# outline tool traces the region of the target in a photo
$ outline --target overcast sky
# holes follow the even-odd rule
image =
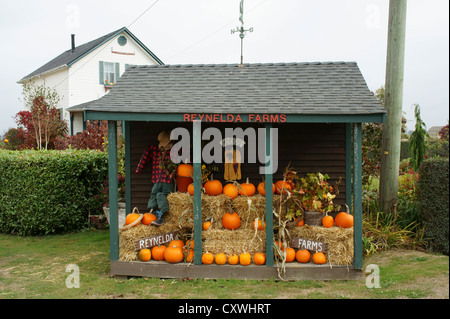
[[[21,86],[16,82],[70,47],[70,34],[75,32],[77,46],[125,26],[166,64],[240,63],[240,43],[238,34],[231,34],[230,30],[239,25],[239,0],[112,0],[106,1],[78,0],[2,1],[0,15],[0,29],[2,68],[0,83],[2,97],[0,101],[0,134],[5,133],[8,128],[16,127],[13,116],[24,108],[21,98]],[[283,62],[348,61],[357,61],[370,90],[374,91],[385,83],[388,14],[389,0],[244,0],[244,20],[246,28],[253,27],[254,31],[246,36],[244,42],[244,63]],[[413,111],[415,102],[420,105],[422,117],[428,127],[447,125],[449,117],[449,0],[408,0],[403,106],[409,129],[413,129],[415,123]]]

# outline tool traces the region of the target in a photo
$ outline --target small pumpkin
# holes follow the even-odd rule
[[[256,265],[264,265],[266,261],[266,257],[265,253],[255,253],[253,257],[253,260]]]
[[[259,219],[255,219],[252,224],[252,228],[255,230],[264,230],[266,225],[265,222]]]
[[[224,265],[227,261],[227,257],[224,253],[220,253],[215,256],[215,263],[219,265]]]
[[[261,195],[265,196],[265,182],[262,182],[258,184],[257,190]],[[276,185],[272,184],[272,192],[274,195],[275,191],[275,186]]]
[[[206,231],[210,229],[212,224],[211,225],[211,221],[207,221],[202,224],[202,228],[205,232]]]
[[[188,193],[192,196],[194,195],[194,183],[190,183],[192,184],[189,184],[187,189]]]
[[[316,252],[315,254],[314,252],[312,259],[313,257],[313,262],[316,264],[325,264],[326,260],[326,257],[324,253],[320,252]]]
[[[125,224],[128,225],[129,225],[136,221],[140,216],[138,213],[131,213],[127,215],[125,219]],[[140,222],[136,224],[137,226]]]
[[[189,164],[180,164],[177,168],[177,175],[183,177],[193,177],[193,166]]]
[[[141,249],[138,254],[138,257],[140,261],[146,262],[150,260],[151,260],[151,253],[150,249]]]
[[[228,212],[224,214],[222,218],[222,224],[224,228],[230,230],[234,230],[239,228],[241,223],[241,220],[239,216],[236,212]]]
[[[231,265],[235,265],[239,263],[239,256],[236,254],[232,254],[230,255],[229,255],[228,259],[228,263]]]
[[[287,192],[292,190],[292,188],[290,184],[282,180],[281,180],[275,183],[276,194],[286,194]]]
[[[302,219],[297,223],[297,227],[305,226],[304,225],[304,220]]]
[[[214,255],[211,253],[203,253],[202,256],[202,263],[205,264],[212,264],[214,261]]]
[[[170,263],[178,263],[184,260],[184,256],[182,248],[175,245],[171,246],[170,244],[169,247],[166,248],[164,252],[164,260]]]
[[[332,216],[328,215],[322,218],[322,223],[323,227],[328,228],[332,227],[334,224],[334,220]]]
[[[186,262],[190,263],[191,262],[193,261],[194,257],[194,251],[193,249],[189,249],[189,250],[186,256]]]
[[[251,261],[251,257],[250,253],[246,252],[248,253],[243,253],[239,255],[239,263],[244,266],[250,265]]]
[[[155,215],[150,213],[145,213],[143,216],[142,221],[141,219],[142,224],[146,225],[150,225],[152,221],[156,221],[156,219],[157,219]]]
[[[289,263],[294,261],[296,257],[296,253],[294,249],[290,247],[286,249],[286,258],[285,262]]]
[[[162,245],[163,246],[154,246],[151,251],[151,254],[154,260],[160,261],[164,260],[164,253],[167,247]]]
[[[222,183],[218,180],[213,180],[213,178],[210,179],[212,180],[207,181],[204,185],[205,193],[208,195],[212,196],[216,196],[222,193],[223,189],[223,187]]]
[[[255,194],[256,190],[255,185],[251,183],[249,183],[249,178],[247,178],[246,183],[241,183],[240,186],[239,194],[243,196],[252,196]]]
[[[311,255],[309,251],[305,249],[303,250],[299,250],[296,252],[296,256],[295,256],[297,261],[301,263],[308,263],[310,261],[311,257]]]
[[[239,194],[239,188],[235,184],[229,183],[230,184],[226,184],[223,188],[223,193],[232,199],[236,198]]]

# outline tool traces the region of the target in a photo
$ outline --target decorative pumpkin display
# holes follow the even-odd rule
[[[215,259],[213,254],[211,253],[203,253],[202,256],[202,263],[205,264],[211,264],[214,262],[214,258]]]
[[[255,219],[252,224],[252,228],[255,230],[264,230],[266,225],[265,222],[259,219]]]
[[[244,266],[250,265],[251,261],[251,257],[250,253],[246,252],[248,253],[243,253],[239,255],[239,263]]]
[[[286,258],[285,262],[289,263],[294,261],[296,258],[296,253],[294,249],[290,247],[288,248],[286,248]]]
[[[193,261],[194,257],[194,251],[193,249],[189,249],[189,250],[186,256],[186,262],[190,263],[191,262]]]
[[[125,219],[125,224],[128,225],[129,225],[136,221],[140,216],[138,213],[131,213],[127,215]],[[138,225],[140,222],[137,224]]]
[[[333,226],[334,224],[334,220],[332,216],[327,215],[322,218],[322,223],[323,227],[329,228]]]
[[[174,247],[183,248],[185,245],[183,241],[181,240],[172,240],[169,244],[168,246],[170,247]]]
[[[228,212],[230,213],[225,213],[222,218],[222,224],[224,228],[230,230],[234,230],[239,228],[241,224],[241,220],[239,216],[236,212]]]
[[[262,182],[258,185],[257,190],[261,195],[265,196],[265,182]],[[275,186],[276,185],[272,184],[272,192],[274,195],[275,191]]]
[[[297,261],[301,263],[306,263],[310,262],[311,256],[310,252],[308,250],[304,249],[305,250],[299,250],[297,251],[295,256]]]
[[[212,224],[211,225],[211,221],[207,221],[202,224],[202,228],[205,232],[206,231],[210,229]]]
[[[346,212],[342,212],[338,213],[335,219],[335,222],[336,226],[344,228],[349,228],[353,227],[354,221],[353,215],[350,214]]]
[[[193,177],[193,166],[189,164],[180,164],[177,168],[177,175],[183,177]]]
[[[257,265],[264,265],[266,261],[266,257],[265,253],[255,253],[253,257],[254,263]]]
[[[224,253],[220,253],[215,256],[215,263],[219,265],[224,265],[227,261],[227,257]]]
[[[230,184],[226,184],[223,188],[223,193],[232,199],[236,198],[239,194],[239,188],[235,184],[229,183]]]
[[[316,264],[325,264],[326,260],[326,257],[324,253],[320,252],[316,252],[315,254],[314,252],[312,259],[313,257],[313,262]]]
[[[292,188],[290,184],[282,180],[279,180],[281,181],[276,182],[275,187],[277,195],[278,194],[286,194],[287,192],[292,190]]]
[[[228,263],[231,265],[235,265],[239,263],[239,256],[236,254],[232,254],[230,255],[229,255],[228,259]]]
[[[175,245],[171,246],[170,244],[169,247],[166,248],[164,252],[164,260],[170,263],[178,263],[184,260],[183,250],[182,248]]]
[[[252,196],[255,194],[256,190],[255,185],[251,183],[249,183],[249,179],[247,177],[246,183],[241,183],[240,186],[239,194],[243,196]]]
[[[151,251],[151,254],[154,260],[160,261],[164,260],[164,253],[167,247],[165,246],[154,246]]]
[[[151,253],[150,249],[141,249],[138,254],[138,257],[140,261],[146,262],[151,260]]]
[[[222,193],[223,189],[223,187],[222,183],[218,180],[213,180],[211,177],[211,180],[207,181],[204,185],[205,192],[207,195],[216,196]]]
[[[141,219],[142,224],[146,225],[150,225],[152,221],[156,221],[157,218],[156,217],[154,214],[146,213],[143,216],[142,221]]]

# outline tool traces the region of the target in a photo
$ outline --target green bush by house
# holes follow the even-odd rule
[[[422,219],[425,229],[426,235],[430,240],[431,246],[433,250],[449,255],[449,158],[434,158],[428,159],[423,162],[419,171],[419,178],[418,183],[420,207]]]
[[[99,200],[103,183],[107,175],[107,154],[96,151],[87,151],[70,150],[66,151],[0,151],[0,232],[24,235],[40,235],[69,232],[81,229],[86,225],[89,211],[102,209]]]

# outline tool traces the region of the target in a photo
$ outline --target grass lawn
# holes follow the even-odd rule
[[[357,281],[308,281],[286,282],[272,280],[262,281],[222,280],[188,280],[145,278],[132,278],[127,281],[109,277],[109,231],[85,231],[79,233],[40,237],[22,237],[0,234],[0,299],[30,298],[34,299],[45,298],[165,298],[170,299],[181,298],[185,299],[200,298],[231,298],[244,299],[251,298],[264,299],[281,298],[285,299],[302,298],[437,298],[449,298],[449,256],[406,250],[394,250],[381,253],[365,258],[363,270],[369,264],[378,264],[380,271],[380,288],[367,289],[365,279]],[[80,288],[66,288],[66,279],[72,272],[65,272],[68,264],[77,264],[80,272]]]

